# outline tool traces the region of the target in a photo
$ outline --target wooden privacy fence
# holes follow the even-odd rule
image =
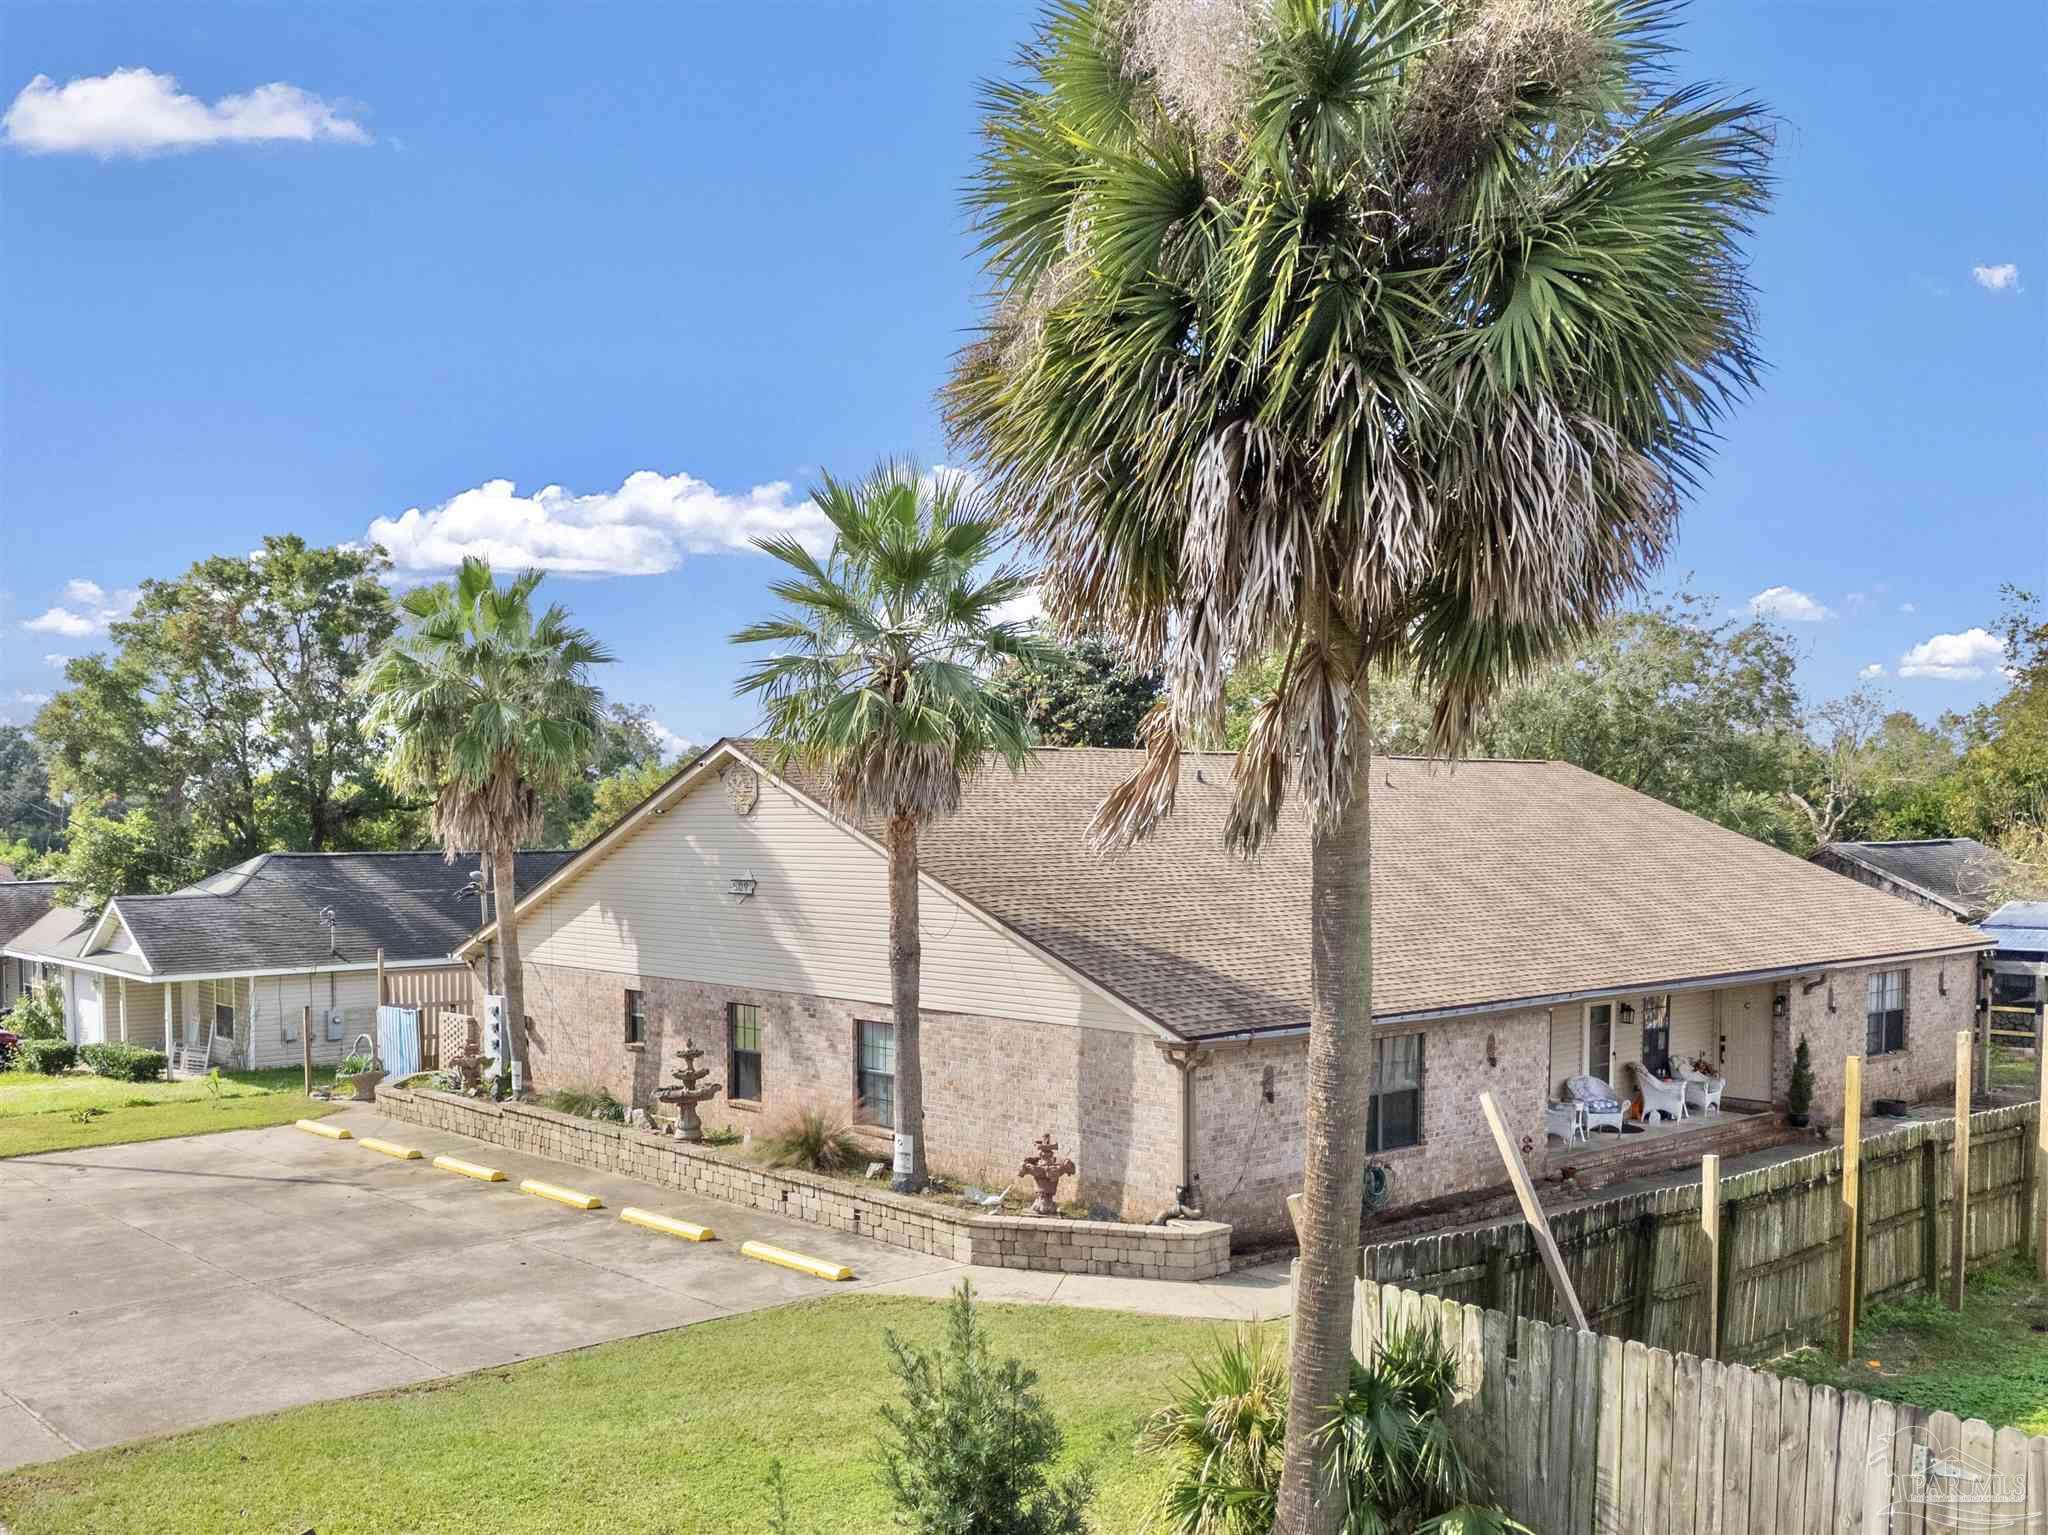
[[[1842,1149],[1834,1146],[1805,1157],[1723,1179],[1720,1273],[1701,1225],[1701,1191],[1698,1183],[1640,1193],[1555,1214],[1549,1222],[1590,1327],[1623,1339],[1725,1359],[1760,1359],[1800,1343],[1826,1339],[1840,1306]],[[1865,1301],[1936,1291],[1950,1250],[1952,1120],[1929,1120],[1861,1141],[1858,1289]],[[1367,1246],[1361,1254],[1361,1277],[1547,1322],[1566,1321],[1527,1224],[1517,1221],[1470,1231]],[[2030,1234],[2038,1180],[2037,1104],[2028,1103],[1972,1115],[1969,1148],[1968,1262],[1974,1268],[2034,1250]],[[1719,1285],[1721,1338],[1712,1340],[1708,1285]]]
[[[1876,1535],[1965,1530],[2048,1535],[2048,1439],[1772,1375],[1593,1332],[1581,1332],[1399,1287],[1358,1282],[1352,1351],[1369,1362],[1380,1338],[1397,1326],[1437,1328],[1458,1356],[1459,1390],[1451,1427],[1475,1469],[1509,1513],[1540,1535]]]

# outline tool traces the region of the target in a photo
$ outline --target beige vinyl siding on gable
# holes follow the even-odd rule
[[[888,1006],[889,992],[886,857],[764,777],[753,814],[739,817],[718,778],[710,777],[523,917],[523,956],[530,963],[804,993]],[[929,886],[921,894],[922,1004],[935,1011],[1033,1020],[1128,1032],[1142,1031],[1143,1024]],[[734,878],[754,878],[756,893],[742,901],[727,892]]]

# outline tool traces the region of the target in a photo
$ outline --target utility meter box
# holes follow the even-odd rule
[[[505,1026],[507,1014],[506,998],[501,994],[487,994],[483,999],[483,1035],[480,1054],[487,1060],[501,1062],[506,1058],[507,1046],[505,1036]]]

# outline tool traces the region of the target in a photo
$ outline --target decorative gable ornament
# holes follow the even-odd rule
[[[734,762],[721,770],[721,778],[736,814],[743,818],[752,814],[758,803],[760,788],[759,776],[753,769]]]

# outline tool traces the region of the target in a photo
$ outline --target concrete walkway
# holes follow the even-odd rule
[[[801,1300],[856,1293],[943,1296],[967,1276],[990,1301],[1088,1306],[1246,1323],[1284,1315],[1289,1301],[1284,1263],[1195,1284],[1039,1274],[965,1266],[640,1182],[537,1159],[352,1107],[326,1122],[504,1168],[509,1182],[489,1185],[285,1127],[115,1146],[0,1161],[0,1289],[8,1319],[0,1334],[0,1468],[314,1401],[349,1396]],[[832,1285],[738,1256],[741,1241],[764,1240],[850,1265],[856,1280]],[[630,1203],[712,1226],[721,1240],[697,1245],[623,1225],[616,1212]],[[585,1213],[517,1192],[526,1176],[597,1193],[607,1208]]]

